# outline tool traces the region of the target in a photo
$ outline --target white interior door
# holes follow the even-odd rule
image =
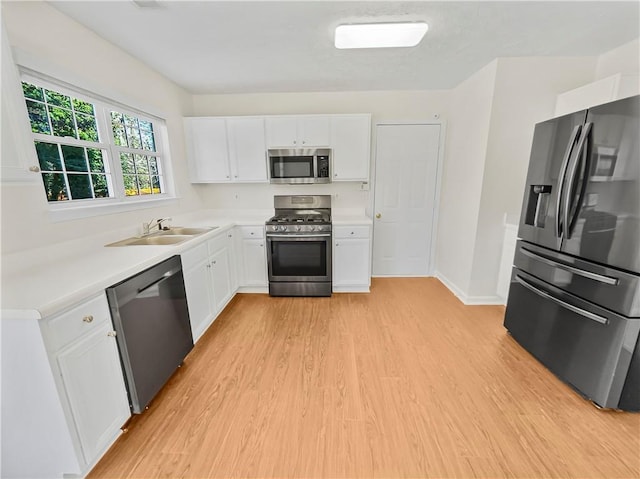
[[[383,124],[377,126],[377,132],[373,258],[372,272],[374,276],[427,276],[432,273],[430,261],[432,236],[436,199],[437,173],[441,126],[436,124]]]

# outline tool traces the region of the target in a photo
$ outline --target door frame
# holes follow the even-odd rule
[[[372,145],[373,151],[371,169],[371,191],[369,199],[369,212],[372,219],[372,232],[371,263],[373,266],[373,243],[375,239],[376,218],[375,217],[375,195],[377,184],[377,140],[378,126],[386,126],[435,125],[440,126],[440,135],[438,147],[438,153],[436,169],[436,179],[434,193],[434,208],[433,223],[431,233],[431,245],[429,253],[429,265],[426,278],[435,276],[436,267],[435,263],[438,232],[438,222],[439,218],[441,186],[444,164],[446,129],[446,120],[439,119],[439,115],[435,114],[433,119],[408,121],[406,120],[384,120],[375,122],[374,125],[372,139]],[[372,277],[426,277],[421,275],[390,275],[380,276],[372,274]]]

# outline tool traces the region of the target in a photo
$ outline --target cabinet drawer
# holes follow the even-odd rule
[[[334,238],[368,238],[370,235],[369,230],[370,230],[369,226],[334,226],[333,230]]]
[[[111,324],[109,308],[105,293],[79,305],[66,312],[56,316],[47,321],[47,338],[53,350],[58,350],[78,338],[86,334],[95,330],[106,322]]]
[[[264,226],[242,226],[240,229],[242,238],[264,238]]]
[[[207,244],[208,243],[204,242],[180,254],[182,264],[183,272],[187,271],[208,258],[208,253]]]

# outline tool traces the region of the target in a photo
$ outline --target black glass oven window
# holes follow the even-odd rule
[[[327,246],[325,241],[275,241],[271,243],[272,265],[272,272],[273,276],[318,276],[323,277],[327,276],[327,259],[326,250]]]
[[[288,157],[276,156],[271,158],[271,174],[272,178],[309,178],[313,177],[313,156],[302,156]]]

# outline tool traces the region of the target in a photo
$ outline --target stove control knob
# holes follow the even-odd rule
[[[296,226],[296,231],[300,231],[301,230],[301,226],[297,225],[299,226]]]
[[[317,230],[316,229],[316,227],[314,226],[310,226],[310,230],[313,231]]]

